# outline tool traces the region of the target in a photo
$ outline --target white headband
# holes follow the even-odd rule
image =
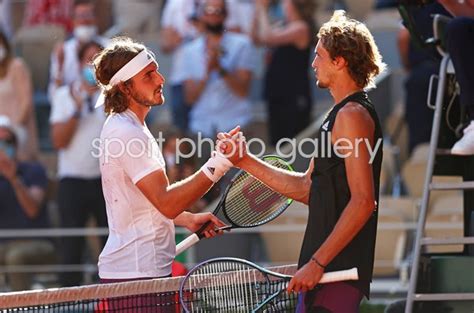
[[[116,72],[110,80],[109,85],[112,87],[123,81],[126,81],[133,77],[146,67],[148,65],[153,62],[156,62],[152,54],[147,51],[146,48],[139,53],[119,70]]]
[[[156,61],[153,54],[146,49],[144,49],[133,58],[115,73],[112,78],[111,78],[107,87],[109,88],[113,87],[119,83],[128,80],[136,75],[147,66],[151,63]],[[96,102],[95,109],[103,105],[105,100],[104,94],[102,92]]]

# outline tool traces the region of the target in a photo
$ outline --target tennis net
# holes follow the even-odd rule
[[[50,312],[67,313],[71,312],[112,313],[173,313],[182,311],[179,300],[179,288],[183,277],[137,281],[122,283],[105,284],[76,287],[48,289],[43,290],[5,293],[0,293],[0,312],[39,312],[43,313]],[[263,312],[294,312],[296,307],[296,295],[283,292],[270,307]],[[296,265],[288,265],[268,268],[275,272],[292,275],[296,270]],[[275,284],[287,284],[286,282],[271,281]],[[202,309],[198,312],[211,312],[208,310]],[[234,274],[238,276],[239,272]]]

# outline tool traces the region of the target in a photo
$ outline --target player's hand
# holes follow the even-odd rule
[[[222,132],[217,134],[217,147],[216,149],[231,161],[236,167],[247,154],[246,138],[240,130],[240,126],[238,126],[232,130],[228,133],[224,133]]]
[[[306,263],[303,267],[299,269],[291,280],[287,288],[287,292],[305,292],[314,288],[320,280],[324,273],[324,269],[316,264],[317,263],[311,261]]]
[[[186,226],[190,231],[194,232],[201,228],[204,224],[210,221],[211,222],[208,226],[204,232],[205,237],[208,238],[216,236],[217,234],[221,234],[224,232],[221,230],[216,230],[227,225],[210,212],[200,213],[192,214],[190,220]]]

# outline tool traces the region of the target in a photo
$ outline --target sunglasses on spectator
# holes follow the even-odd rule
[[[223,8],[221,8],[210,6],[208,6],[204,8],[204,13],[207,15],[220,15],[220,16],[224,15],[225,11]]]

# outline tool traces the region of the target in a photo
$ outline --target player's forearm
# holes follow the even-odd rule
[[[330,235],[322,245],[316,252],[314,256],[318,262],[326,266],[348,245],[366,223],[373,212],[375,207],[375,203],[374,200],[367,197],[353,196],[344,210]]]
[[[239,167],[248,172],[256,178],[264,183],[277,192],[287,197],[303,203],[308,204],[310,186],[311,182],[307,175],[300,173],[291,172],[276,168],[271,166],[252,155],[248,154],[239,164]]]
[[[197,201],[205,195],[213,185],[213,183],[205,174],[199,171],[197,173],[183,180],[168,186],[166,193],[160,197],[160,202],[158,205],[160,211],[169,218],[174,219],[180,215],[184,211],[192,206]]]
[[[174,224],[177,226],[183,226],[183,227],[189,224],[193,214],[186,211],[183,211],[182,213],[177,216],[174,220]]]

